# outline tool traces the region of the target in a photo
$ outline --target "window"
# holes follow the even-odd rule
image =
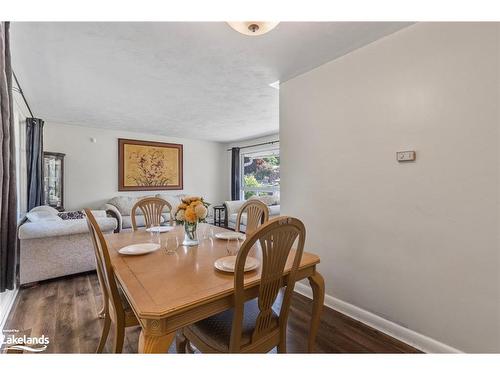
[[[280,188],[280,161],[279,150],[276,149],[243,154],[241,156],[242,181],[241,194],[241,199],[247,199],[253,196],[263,196],[268,195],[275,196],[279,196]]]

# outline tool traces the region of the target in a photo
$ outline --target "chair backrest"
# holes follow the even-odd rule
[[[302,222],[295,218],[282,216],[271,220],[247,238],[238,252],[235,269],[235,304],[230,343],[229,347],[231,352],[240,352],[245,299],[244,280],[244,266],[249,252],[253,247],[260,248],[262,254],[261,279],[258,296],[258,306],[260,311],[256,319],[255,327],[251,340],[253,344],[263,337],[277,332],[281,340],[285,338],[286,328],[291,298],[296,278],[296,273],[301,261],[305,239],[305,228]],[[286,287],[279,314],[278,325],[273,320],[273,312],[272,307],[283,285],[283,274],[287,260],[296,241],[297,245],[295,252],[291,269],[285,283]]]
[[[173,223],[172,212],[172,208],[170,204],[166,201],[160,198],[154,197],[140,199],[132,208],[131,213],[131,222],[133,231],[138,230],[136,222],[136,212],[139,207],[144,215],[145,225],[146,227],[155,226],[159,226],[161,222],[162,214],[165,207],[169,208],[170,214],[170,225],[174,224]]]
[[[86,208],[84,210],[91,237],[95,252],[97,266],[97,270],[100,284],[102,291],[105,309],[104,313],[109,314],[109,307],[112,307],[114,313],[118,316],[124,316],[125,313],[122,305],[109,255],[107,244],[100,228],[95,219],[95,218],[90,209]]]
[[[256,199],[252,199],[244,203],[239,210],[237,216],[235,229],[237,233],[240,231],[241,217],[246,212],[247,217],[246,228],[245,233],[246,231],[247,236],[251,234],[257,230],[260,226],[268,221],[269,217],[269,210],[267,205],[261,201]]]

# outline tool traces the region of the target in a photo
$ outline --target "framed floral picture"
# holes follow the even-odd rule
[[[119,168],[118,179],[119,191],[169,190],[183,190],[183,145],[179,144],[123,139],[118,139],[118,148]]]

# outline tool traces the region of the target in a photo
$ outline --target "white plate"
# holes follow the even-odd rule
[[[174,227],[172,226],[154,226],[156,227],[147,228],[146,231],[149,232],[160,232],[160,233],[164,232],[168,232],[174,229]]]
[[[138,244],[135,244],[126,246],[122,248],[117,251],[121,254],[126,255],[138,255],[145,254],[156,251],[156,250],[160,249],[160,245],[155,243],[142,243]]]
[[[236,261],[236,256],[228,256],[217,259],[214,263],[215,268],[222,271],[229,272],[234,272],[235,265]],[[247,257],[245,265],[244,272],[247,272],[256,269],[260,264],[259,260],[255,258],[251,257]]]
[[[236,240],[238,239],[243,240],[245,239],[245,235],[243,233],[231,232],[227,231],[229,232],[224,232],[216,233],[215,236],[216,238],[224,240]]]

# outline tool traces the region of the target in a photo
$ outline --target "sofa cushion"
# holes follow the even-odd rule
[[[93,214],[95,218],[102,217],[108,217],[107,212],[104,210],[92,210],[92,214]]]
[[[269,206],[278,205],[279,205],[279,196],[271,195],[267,195],[263,196],[253,196],[248,199],[249,200],[258,200]]]
[[[268,206],[269,210],[269,216],[271,217],[275,216],[279,216],[280,214],[280,205],[278,205]]]
[[[280,207],[279,205],[277,206],[269,206],[269,214],[270,218],[281,215],[280,214]],[[233,213],[228,216],[228,220],[231,224],[235,225],[237,217],[237,213]],[[240,220],[241,224],[246,226],[247,220],[247,214],[243,213]]]
[[[45,211],[37,211],[33,212],[31,211],[26,214],[26,218],[31,222],[36,223],[34,222],[49,221],[53,222],[55,221],[59,221],[63,220],[58,215],[51,212]]]
[[[164,200],[168,202],[171,206],[173,211],[177,211],[176,210],[178,206],[181,202],[181,196],[177,196],[166,194],[159,193],[161,194],[156,194],[156,197]],[[169,212],[169,208],[165,208],[163,212]]]
[[[86,219],[63,220],[58,217],[59,221],[51,221],[27,222],[19,227],[19,239],[23,240],[28,239],[62,236],[84,233],[88,233],[88,227]],[[102,232],[112,232],[117,226],[116,218],[98,217],[96,220]]]
[[[274,198],[271,196],[253,196],[248,199],[249,200],[258,200],[269,206],[270,204],[271,206],[274,202]]]
[[[131,216],[129,215],[122,217],[122,229],[127,229],[132,227],[131,220]],[[143,215],[137,215],[136,218],[136,224],[141,227],[144,226],[145,222],[144,217]]]
[[[116,196],[109,200],[107,203],[112,205],[116,207],[122,216],[123,215],[130,215],[131,213],[132,208],[138,200],[145,198],[151,197],[153,196]]]
[[[131,221],[131,217],[132,216],[128,215],[122,217],[122,229],[127,229],[132,227]],[[136,215],[136,225],[139,227],[144,227],[145,225],[145,220],[143,215]],[[160,222],[162,223],[169,220],[170,216],[168,213],[163,213]]]
[[[224,204],[226,211],[226,215],[227,213],[228,217],[235,213],[237,213],[246,201],[244,200],[236,200],[234,201],[225,201]]]
[[[57,214],[59,211],[53,207],[46,205],[42,205],[44,206],[38,206],[31,209],[30,212],[41,212],[41,211],[50,213]]]
[[[234,225],[236,224],[237,216],[237,214],[231,214],[228,218],[229,223],[233,224]],[[245,213],[243,213],[240,220],[240,224],[246,226],[247,222],[247,214]]]

